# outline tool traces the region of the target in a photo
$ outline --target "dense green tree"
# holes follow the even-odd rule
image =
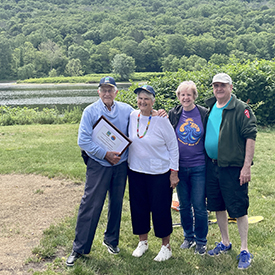
[[[62,54],[62,49],[54,42],[50,40],[46,41],[48,42],[43,42],[39,45],[39,49],[44,55],[48,60],[50,64],[50,70],[52,70],[53,66],[57,63],[59,59],[62,59],[63,53]]]
[[[189,56],[193,51],[193,45],[189,45],[191,44],[187,42],[189,41],[182,35],[177,34],[173,34],[166,37],[166,55],[168,55],[170,54],[178,57],[179,58],[184,55]]]
[[[182,56],[179,61],[179,68],[183,69],[187,69],[188,63],[188,57],[186,56]]]
[[[81,69],[81,61],[78,59],[71,59],[66,66],[65,73],[70,76],[81,76],[83,73]]]
[[[52,69],[49,73],[49,77],[56,77],[57,75],[57,71],[54,69]]]
[[[187,67],[186,58],[195,55],[208,61],[215,62],[222,62],[213,54],[239,57],[243,60],[256,58],[272,60],[275,56],[274,46],[275,30],[275,2],[271,0],[262,1],[258,0],[243,1],[239,0],[231,0],[227,1],[215,0],[208,1],[192,0],[181,1],[177,0],[166,1],[154,0],[130,0],[126,1],[118,0],[42,0],[38,1],[30,0],[0,0],[0,31],[4,41],[1,46],[8,55],[2,54],[1,64],[5,64],[2,70],[1,78],[7,78],[18,73],[19,68],[32,63],[35,68],[33,72],[35,76],[48,74],[51,67],[56,69],[58,74],[64,74],[68,59],[80,59],[83,73],[98,72],[111,72],[111,61],[115,55],[123,53],[134,58],[136,65],[136,71],[159,71],[169,68],[162,63],[169,60],[168,56],[173,54],[179,62],[179,68]],[[50,40],[62,49],[62,58],[56,60],[57,64],[52,64],[40,55],[39,45]],[[176,63],[170,68],[175,71]],[[71,51],[71,45],[76,49]]]
[[[111,64],[112,64],[113,72],[118,75],[119,75],[119,79],[123,81],[128,81],[132,73],[134,73],[135,69],[135,61],[132,57],[128,56],[125,54],[118,54],[114,56],[114,57]]]
[[[29,64],[33,64],[36,58],[37,50],[37,49],[33,47],[33,45],[29,42],[25,42],[20,48],[22,56],[23,64],[22,64],[23,66]]]
[[[15,37],[15,38],[11,40],[10,46],[13,48],[15,48],[19,47],[25,43],[27,38],[26,38],[24,34],[20,33],[20,34]]]
[[[69,34],[67,35],[66,36],[63,41],[63,43],[67,48],[68,49],[74,42],[74,40],[73,35]]]
[[[219,65],[223,65],[228,63],[229,61],[229,57],[227,55],[223,54],[215,54],[217,53],[213,54],[210,58],[209,62],[213,64]]]
[[[27,64],[23,66],[18,69],[18,78],[21,79],[27,79],[35,76],[35,68],[33,64],[29,63],[30,64]]]
[[[97,45],[101,43],[102,41],[101,34],[100,36],[100,31],[98,30],[89,30],[81,36],[84,38],[82,39],[87,40],[91,40]]]
[[[111,69],[109,65],[109,61],[107,62],[106,62],[107,60],[102,59],[102,55],[98,54],[92,54],[90,58],[91,68],[92,73],[110,73],[111,71]]]
[[[207,66],[207,60],[203,58],[196,55],[192,55],[188,58],[186,66],[184,69],[187,71],[200,71],[203,67]]]
[[[112,61],[116,55],[121,54],[121,51],[116,48],[109,48],[109,59]]]
[[[145,37],[143,31],[135,30],[137,29],[133,29],[129,32],[129,36],[133,37],[136,42],[139,43],[144,39],[145,39]]]
[[[180,61],[177,57],[170,54],[171,55],[169,55],[163,59],[162,66],[162,70],[165,71],[175,72],[179,69],[180,65]]]
[[[91,70],[96,73],[110,73],[112,69],[111,66],[111,62],[109,52],[110,49],[107,43],[106,42],[98,45],[96,47],[95,53],[91,55],[90,60],[91,66]]]
[[[193,48],[191,53],[199,56],[207,60],[209,60],[209,59],[214,52],[215,48],[215,40],[212,36],[208,35],[199,35],[201,36],[192,37],[191,41],[190,39],[190,44],[191,44]]]
[[[33,63],[33,64],[35,67],[35,75],[32,77],[47,77],[49,72],[51,69],[51,65],[49,60],[45,54],[43,52],[39,51],[36,54],[36,58]],[[54,65],[56,65],[56,60],[55,63]]]
[[[9,41],[3,37],[0,37],[0,79],[11,79],[14,75],[13,71],[12,70],[12,52],[10,46]]]
[[[113,39],[117,36],[119,36],[119,30],[114,24],[110,23],[104,23],[101,27],[101,29],[99,33],[102,41],[109,41]]]
[[[132,57],[136,60],[140,59],[139,58],[139,53],[140,55],[138,48],[139,50],[139,46],[138,42],[137,42],[133,40],[126,40],[121,43],[121,51],[127,55]]]
[[[138,55],[136,59],[135,59],[138,72],[139,71],[141,71],[156,72],[161,70],[161,58],[163,53],[161,44],[150,39],[149,40],[145,39],[138,45]]]
[[[12,68],[15,70],[13,71],[17,71],[19,67],[22,67],[24,65],[23,60],[22,52],[22,48],[18,48],[14,49],[14,50],[12,54]]]
[[[71,59],[76,59],[80,60],[82,69],[84,74],[87,73],[89,73],[90,65],[89,59],[90,57],[90,52],[82,46],[75,45],[71,45],[68,49],[68,58]]]

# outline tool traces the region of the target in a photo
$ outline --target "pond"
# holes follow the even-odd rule
[[[61,111],[68,108],[71,109],[77,106],[84,108],[98,99],[97,89],[99,84],[24,84],[4,83],[0,83],[0,105],[15,107],[19,107],[38,108],[41,110],[46,107],[47,108],[56,108]],[[122,89],[127,90],[130,85],[129,83],[122,83],[118,85],[118,90]]]

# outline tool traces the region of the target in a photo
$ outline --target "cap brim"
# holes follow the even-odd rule
[[[109,83],[101,83],[103,84],[99,84],[98,87],[102,86],[103,85],[108,85],[114,87],[116,87],[116,85]]]
[[[148,91],[146,92],[150,93],[148,90],[140,87],[138,89],[137,87],[134,91],[134,93],[136,93],[137,95],[138,92],[143,90],[144,91]]]
[[[231,83],[219,80],[217,80],[213,82],[212,81],[211,85],[215,83],[220,83],[229,84]]]

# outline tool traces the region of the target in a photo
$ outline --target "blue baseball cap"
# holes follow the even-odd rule
[[[115,87],[117,86],[115,81],[113,77],[107,76],[105,77],[103,77],[100,81],[98,87],[100,87],[102,85],[109,85]]]
[[[134,92],[135,93],[137,94],[139,92],[143,90],[144,90],[151,94],[155,97],[155,92],[152,86],[148,85],[144,85],[140,87],[135,89]]]

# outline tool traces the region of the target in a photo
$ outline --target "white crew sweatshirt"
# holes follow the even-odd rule
[[[137,137],[137,118],[140,111],[135,109],[130,116],[129,133],[129,137],[132,142],[129,148],[128,163],[131,170],[142,173],[149,174],[161,174],[166,173],[169,169],[178,170],[179,168],[179,154],[178,145],[174,129],[167,118],[156,116],[152,117],[149,127],[145,136],[141,138]],[[139,135],[142,136],[146,128],[148,122],[149,116],[140,115],[139,128]]]

